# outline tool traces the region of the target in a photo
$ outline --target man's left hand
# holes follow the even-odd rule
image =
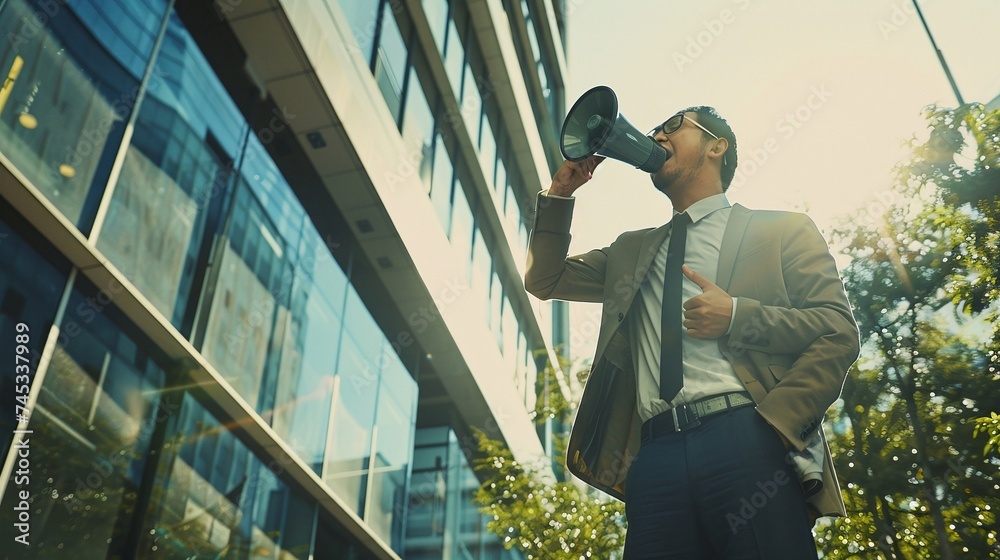
[[[725,291],[685,265],[681,266],[685,276],[701,288],[703,293],[690,299],[684,303],[684,320],[683,324],[687,329],[687,334],[694,338],[707,340],[721,338],[728,330],[732,319],[733,303],[733,298]]]

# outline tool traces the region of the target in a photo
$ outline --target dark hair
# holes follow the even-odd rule
[[[698,116],[698,123],[721,138],[727,138],[729,146],[725,154],[725,163],[721,169],[721,179],[724,192],[728,189],[734,177],[738,161],[736,137],[728,123],[712,106],[692,106],[679,112],[695,112]]]

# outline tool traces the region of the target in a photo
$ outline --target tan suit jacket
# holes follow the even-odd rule
[[[720,351],[731,364],[756,403],[757,411],[801,451],[819,427],[829,406],[839,397],[848,370],[859,355],[859,332],[838,271],[824,238],[809,217],[800,213],[750,210],[736,203],[732,209],[722,241],[716,284],[739,300],[731,334],[718,339]],[[623,501],[627,471],[639,448],[641,420],[637,410],[636,377],[625,319],[655,254],[668,235],[670,225],[622,233],[610,246],[567,258],[574,200],[539,196],[528,249],[525,289],[538,298],[603,303],[603,311],[595,358],[575,418],[567,450],[568,470],[589,484]],[[825,437],[826,457],[822,490],[807,501],[818,517],[847,515]]]

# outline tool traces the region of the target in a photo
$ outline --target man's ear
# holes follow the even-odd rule
[[[728,149],[729,144],[726,138],[722,137],[715,141],[715,145],[713,147],[710,151],[713,155],[721,157]]]

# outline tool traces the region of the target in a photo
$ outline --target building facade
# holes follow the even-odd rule
[[[567,341],[565,308],[528,298],[521,281],[533,200],[561,159],[555,139],[564,109],[565,46],[562,2],[533,0],[2,0],[0,9],[0,237],[0,346],[13,364],[0,372],[0,556],[12,558],[375,558],[515,559],[471,501],[476,489],[474,428],[505,442],[521,462],[551,458],[553,425],[533,420],[540,370],[556,360],[556,346]]]

